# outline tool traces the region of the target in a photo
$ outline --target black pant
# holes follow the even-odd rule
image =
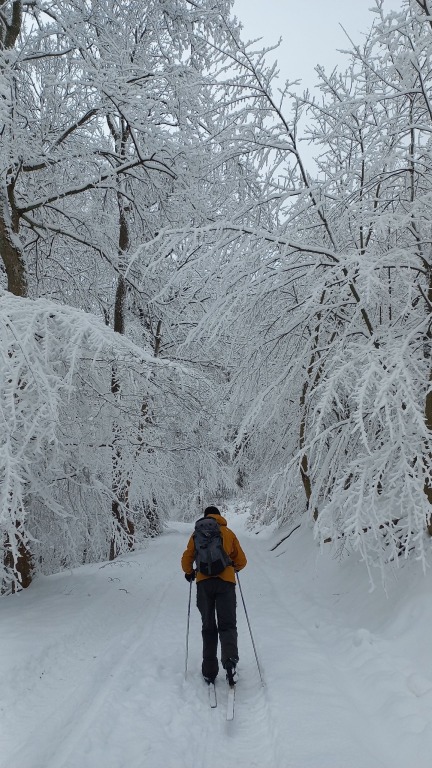
[[[221,660],[224,667],[228,659],[238,660],[237,630],[236,623],[236,601],[235,584],[223,580],[217,577],[203,580],[197,583],[197,606],[201,614],[202,622],[203,654],[202,673],[205,677],[214,678],[218,672],[217,648],[218,644],[218,635],[221,643]]]

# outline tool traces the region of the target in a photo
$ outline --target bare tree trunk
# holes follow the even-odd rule
[[[158,503],[156,498],[153,494],[151,502],[145,503],[143,509],[148,525],[148,534],[151,536],[157,536],[162,530],[161,522],[158,510]],[[135,460],[137,460],[140,453],[146,449],[145,434],[147,425],[152,424],[152,415],[149,409],[149,404],[147,400],[143,400],[141,407],[141,413],[137,438],[138,446],[135,455]],[[159,319],[154,336],[153,347],[154,357],[158,357],[161,348],[162,340],[162,321]],[[153,452],[152,448],[147,447],[147,452]]]
[[[112,481],[113,498],[112,505],[112,514],[114,525],[118,530],[122,529],[127,536],[129,549],[133,549],[135,528],[132,518],[129,512],[129,494],[130,480],[122,467],[122,458],[118,442],[119,427],[114,425]],[[124,334],[125,328],[125,304],[127,292],[125,280],[121,274],[118,279],[115,301],[114,314],[114,331]],[[117,370],[113,365],[111,380],[111,391],[114,396],[118,397],[120,389]],[[116,538],[114,530],[111,540],[109,557],[112,561],[118,554],[115,542]]]
[[[16,296],[25,297],[28,291],[26,270],[24,258],[18,244],[14,242],[14,237],[4,215],[0,215],[0,253],[5,269],[7,277],[7,289]]]
[[[128,547],[131,551],[134,546],[135,524],[129,516],[125,516],[122,511],[122,504],[128,507],[128,497],[129,485],[127,482],[124,488],[120,488],[116,491],[117,499],[113,500],[112,505],[112,516],[117,529],[122,531],[128,537]],[[115,535],[113,532],[110,543],[109,561],[113,561],[118,555],[118,552]]]
[[[432,433],[432,393],[431,389],[432,377],[432,367],[429,374],[429,388],[426,396],[425,405],[425,423],[431,435]],[[428,500],[431,509],[431,513],[428,515],[427,522],[427,531],[430,536],[432,536],[432,486],[427,480],[424,486],[424,492]],[[432,317],[426,334],[427,340],[427,347],[426,354],[430,359],[432,356]],[[429,313],[431,314],[432,300],[432,270],[429,271],[429,282],[427,300]],[[428,463],[432,462],[432,456],[428,455],[424,458]]]
[[[118,444],[118,434],[121,430],[116,424],[114,428],[113,451],[112,482],[113,497],[112,506],[112,514],[114,530],[111,537],[109,559],[113,560],[118,554],[116,542],[116,530],[126,535],[129,550],[134,548],[134,542],[135,526],[129,511],[129,501],[130,477],[123,471],[121,450]],[[127,284],[121,271],[118,276],[114,307],[114,316],[113,327],[114,331],[121,334],[125,334],[125,314],[127,294]],[[119,215],[119,235],[118,246],[120,271],[124,266],[123,257],[129,247],[129,226],[123,197],[121,189],[121,180],[118,181],[119,187],[117,196]],[[107,118],[108,126],[120,157],[124,157],[129,134],[129,126],[121,119],[117,127],[114,119],[108,114]],[[118,398],[120,389],[117,371],[113,366],[111,380],[111,393]]]
[[[12,182],[8,187],[4,186],[0,196],[0,256],[3,262],[7,278],[7,289],[17,297],[26,297],[28,292],[27,275],[25,261],[18,236],[19,224],[19,215],[14,200],[14,188]],[[16,533],[13,534],[14,542],[7,536],[4,542],[4,564],[9,573],[13,576],[12,591],[15,592],[19,588],[27,588],[32,580],[33,561],[21,521],[16,519],[15,524]],[[9,50],[13,48],[20,32],[22,23],[22,4],[21,0],[15,0],[12,4],[12,12],[2,11],[0,15],[0,49]],[[7,0],[0,0],[0,10],[5,6]]]
[[[15,0],[12,4],[12,11],[9,20],[4,12],[1,13],[0,18],[0,49],[9,49],[13,48],[20,32],[22,23],[23,4],[21,0]],[[3,8],[6,4],[7,0],[0,0],[0,8]]]
[[[432,434],[432,393],[430,389],[426,397],[425,408],[425,417],[426,425],[430,433]],[[427,524],[427,530],[429,535],[432,536],[432,487],[430,483],[426,481],[424,487],[424,491],[429,503],[431,509],[431,513],[428,515]],[[432,369],[429,378],[430,385],[432,381]],[[428,461],[432,461],[432,457],[428,456]]]
[[[308,456],[304,450],[306,441],[306,401],[308,390],[311,391],[317,383],[319,379],[319,370],[313,377],[314,367],[317,357],[317,349],[320,330],[321,317],[318,313],[317,323],[313,331],[312,351],[307,370],[307,377],[304,382],[300,398],[300,409],[301,417],[299,433],[299,447],[303,452],[300,464],[300,470],[301,478],[305,492],[307,505],[307,510],[309,510],[312,493],[312,484],[310,476]],[[313,519],[316,521],[318,517],[318,508],[313,508]],[[321,295],[321,304],[324,302],[325,292]]]
[[[4,542],[4,564],[7,570],[13,575],[12,588],[12,594],[22,588],[26,588],[30,585],[32,580],[33,560],[29,549],[25,541],[21,525],[17,520],[15,524],[16,532],[14,535],[15,542],[11,541],[9,536],[6,536]]]
[[[0,217],[0,253],[5,269],[7,277],[7,289],[17,297],[26,297],[28,292],[27,275],[24,258],[20,247],[18,235],[18,217],[14,216],[12,220],[5,200]],[[30,585],[32,578],[33,561],[31,552],[28,546],[23,530],[22,520],[16,519],[15,524],[17,533],[13,535],[16,541],[12,542],[7,536],[4,543],[4,565],[13,577],[12,592],[16,591],[17,587],[26,588]],[[14,220],[14,227],[11,225]]]

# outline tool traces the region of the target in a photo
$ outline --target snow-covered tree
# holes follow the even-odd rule
[[[4,286],[19,297],[53,297],[67,308],[60,335],[48,335],[53,349],[57,342],[59,367],[52,376],[62,391],[62,374],[67,377],[69,356],[81,362],[76,366],[86,398],[71,392],[54,419],[64,443],[55,452],[75,469],[52,473],[57,505],[65,494],[80,510],[73,529],[66,527],[74,555],[68,558],[59,542],[63,528],[56,526],[53,565],[105,551],[107,529],[111,538],[111,557],[130,542],[136,520],[158,531],[162,500],[188,496],[195,485],[216,489],[231,484],[223,462],[222,387],[228,375],[224,363],[213,359],[221,338],[191,344],[190,330],[203,324],[219,262],[216,250],[203,271],[184,261],[179,248],[168,250],[168,258],[158,260],[137,246],[163,234],[165,244],[170,242],[169,229],[207,226],[224,209],[243,206],[256,172],[248,158],[249,139],[236,140],[237,130],[229,115],[230,100],[218,81],[237,28],[229,19],[230,2],[117,2],[113,0],[17,3],[3,10],[2,71],[4,75],[1,134],[3,165],[0,171],[3,192],[1,257],[4,265]],[[28,462],[24,492],[9,500],[5,515],[12,515],[15,534],[5,525],[5,578],[27,585],[36,558],[46,564],[50,537],[46,535],[44,502],[33,489],[32,470],[42,478],[49,465]],[[138,395],[137,377],[118,353],[119,338],[110,340],[117,352],[108,354],[86,373],[85,359],[94,355],[72,329],[67,344],[66,320],[76,323],[71,305],[103,315],[106,325],[140,345],[149,358],[162,363],[151,370],[151,383]],[[195,369],[195,388],[167,389],[160,373],[168,357]],[[30,303],[19,317],[29,312],[25,356],[43,367],[42,353],[48,343],[35,327]],[[114,517],[98,516],[96,537],[90,511],[99,481]],[[7,341],[7,357],[20,373],[23,363],[18,349]],[[8,454],[15,421],[6,420],[5,450]],[[23,391],[16,395],[30,411],[37,394],[28,402]],[[74,482],[85,453],[84,475]],[[46,359],[46,376],[51,377],[51,359]],[[82,493],[83,482],[94,491]],[[243,126],[250,113],[243,111]]]
[[[1,526],[4,537],[4,564],[1,575],[4,588],[18,584],[28,587],[33,567],[45,571],[90,559],[107,557],[113,536],[118,550],[128,545],[126,525],[116,525],[110,516],[113,496],[111,465],[114,437],[113,425],[121,420],[124,434],[128,434],[121,451],[124,473],[128,477],[131,506],[138,510],[160,492],[165,480],[172,472],[170,451],[165,451],[163,443],[165,413],[175,402],[177,410],[189,402],[193,391],[191,377],[180,365],[157,359],[120,335],[114,333],[97,318],[70,307],[42,299],[34,300],[19,298],[3,292],[0,299],[1,336],[1,410],[2,432]],[[143,399],[155,402],[152,425],[146,424],[145,442],[139,420]],[[111,379],[113,364],[119,372],[117,396],[112,394]],[[117,498],[119,522],[126,520],[128,507]],[[174,453],[183,446],[173,443],[170,447]]]
[[[213,281],[212,311],[204,317],[207,338],[235,327],[241,364],[232,371],[227,417],[237,438],[236,456],[240,470],[246,468],[258,487],[266,486],[279,518],[286,519],[299,504],[301,487],[320,538],[342,541],[359,550],[366,559],[378,563],[412,552],[424,563],[431,547],[424,531],[430,526],[431,500],[430,287],[429,169],[431,25],[423,3],[411,2],[402,13],[384,16],[382,3],[376,3],[377,19],[363,47],[353,47],[347,72],[328,75],[319,67],[322,101],[290,94],[296,106],[288,118],[271,90],[275,71],[237,39],[229,51],[230,79],[221,86],[232,101],[227,116],[239,127],[237,147],[249,140],[249,156],[260,169],[257,196],[249,195],[244,207],[219,208],[214,223],[162,232],[148,247],[162,260],[174,250],[183,254],[184,263],[200,268],[206,258],[218,254],[220,290]],[[298,140],[299,117],[307,111],[311,121],[310,138],[320,149],[317,178],[312,178],[303,163]],[[250,123],[241,120],[249,110]]]
[[[281,148],[285,129],[287,152],[298,161],[287,177],[286,194],[278,225],[269,232],[249,231],[249,283],[245,283],[243,300],[236,298],[244,327],[259,329],[251,338],[233,397],[233,407],[242,399],[251,401],[243,420],[239,458],[246,454],[261,484],[267,476],[278,515],[284,520],[297,503],[300,476],[319,537],[343,542],[359,550],[366,560],[380,564],[411,552],[424,563],[430,554],[430,541],[425,535],[431,516],[430,272],[430,95],[431,29],[428,17],[412,2],[403,13],[384,16],[381,3],[377,3],[378,18],[363,47],[353,47],[347,72],[328,75],[318,68],[323,100],[297,99],[296,115],[309,109],[311,140],[321,148],[316,181],[304,171],[295,132],[275,106],[273,112],[279,139],[272,144]],[[259,257],[251,258],[252,247]],[[268,88],[268,105],[273,101]]]

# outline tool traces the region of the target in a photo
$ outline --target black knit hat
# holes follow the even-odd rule
[[[214,506],[210,506],[204,509],[204,516],[206,516],[212,514],[220,514],[220,513],[218,508]]]

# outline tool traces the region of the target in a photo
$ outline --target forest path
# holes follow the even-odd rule
[[[367,630],[346,624],[344,614],[319,601],[312,587],[311,564],[304,561],[301,538],[294,537],[272,553],[270,539],[245,532],[241,516],[229,522],[238,533],[248,557],[248,567],[241,573],[241,583],[265,680],[262,688],[240,596],[238,602],[240,664],[234,723],[226,723],[226,686],[221,673],[217,681],[218,708],[211,711],[200,672],[201,650],[200,619],[195,604],[195,584],[191,610],[188,677],[183,679],[188,589],[178,563],[192,526],[173,523],[162,537],[150,542],[145,550],[110,563],[82,567],[75,571],[37,580],[29,591],[3,600],[0,669],[0,766],[27,768],[191,768],[212,768],[233,763],[238,768],[392,768],[404,767],[420,735],[431,729],[421,696],[429,696],[429,683],[411,673],[407,674],[415,695],[406,688],[407,672],[398,670],[386,644]],[[398,739],[402,720],[405,730],[403,745],[388,749]],[[428,765],[420,754],[415,768]]]

